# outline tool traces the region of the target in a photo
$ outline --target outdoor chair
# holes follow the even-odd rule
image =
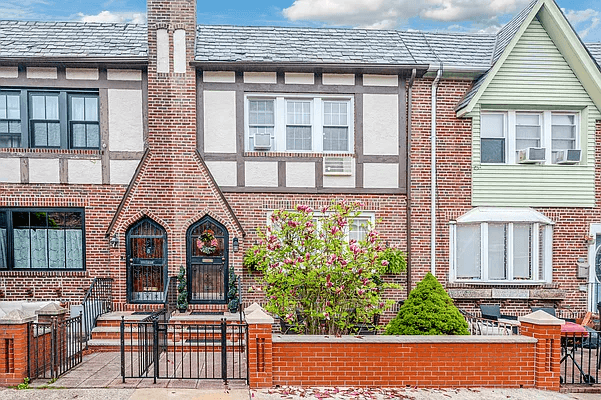
[[[483,319],[488,319],[497,321],[501,319],[515,321],[517,320],[517,316],[507,315],[501,314],[500,309],[500,305],[480,305],[481,314]]]

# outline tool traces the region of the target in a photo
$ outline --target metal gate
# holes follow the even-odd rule
[[[54,318],[49,322],[29,322],[28,347],[28,375],[30,379],[42,378],[47,379],[56,379],[82,362],[83,351],[87,346],[86,337],[82,328],[82,318],[80,314],[79,316],[60,321]]]
[[[595,331],[587,328],[587,332],[577,333],[562,334],[561,343],[560,380],[562,384],[592,384],[599,383],[601,363],[601,332]]]
[[[142,321],[121,321],[121,375],[124,383],[127,378],[153,378],[155,383],[157,379],[220,379],[226,383],[230,380],[244,380],[248,383],[248,348],[247,350],[248,334],[247,324],[238,322],[228,324],[224,318],[219,324],[176,323],[161,321],[157,317],[149,321],[148,318]]]

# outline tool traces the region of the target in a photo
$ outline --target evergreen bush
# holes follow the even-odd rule
[[[420,283],[411,292],[408,298],[401,307],[396,317],[386,327],[385,334],[392,335],[469,335],[468,326],[466,321],[442,286],[432,274],[428,273]]]

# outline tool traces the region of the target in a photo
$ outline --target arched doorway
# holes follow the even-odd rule
[[[209,216],[205,216],[189,228],[187,234],[187,269],[189,298],[190,303],[213,304],[223,304],[227,303],[228,279],[228,250],[229,236],[225,227]]]
[[[164,228],[149,218],[144,218],[130,227],[126,234],[128,301],[134,303],[162,303],[164,299],[164,292],[167,273],[167,236]]]

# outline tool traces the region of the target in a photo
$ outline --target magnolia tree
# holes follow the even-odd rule
[[[266,309],[279,316],[301,333],[316,334],[350,334],[357,323],[370,323],[374,316],[392,305],[394,301],[383,299],[383,290],[389,288],[398,288],[398,285],[384,283],[381,277],[386,271],[388,262],[379,258],[380,254],[384,249],[377,231],[370,225],[363,240],[348,239],[349,226],[359,213],[360,203],[348,203],[343,201],[322,209],[318,215],[308,206],[298,205],[296,211],[274,211],[271,217],[271,225],[259,230],[260,242],[251,250],[257,261],[257,267],[263,274],[263,287],[267,300]]]

